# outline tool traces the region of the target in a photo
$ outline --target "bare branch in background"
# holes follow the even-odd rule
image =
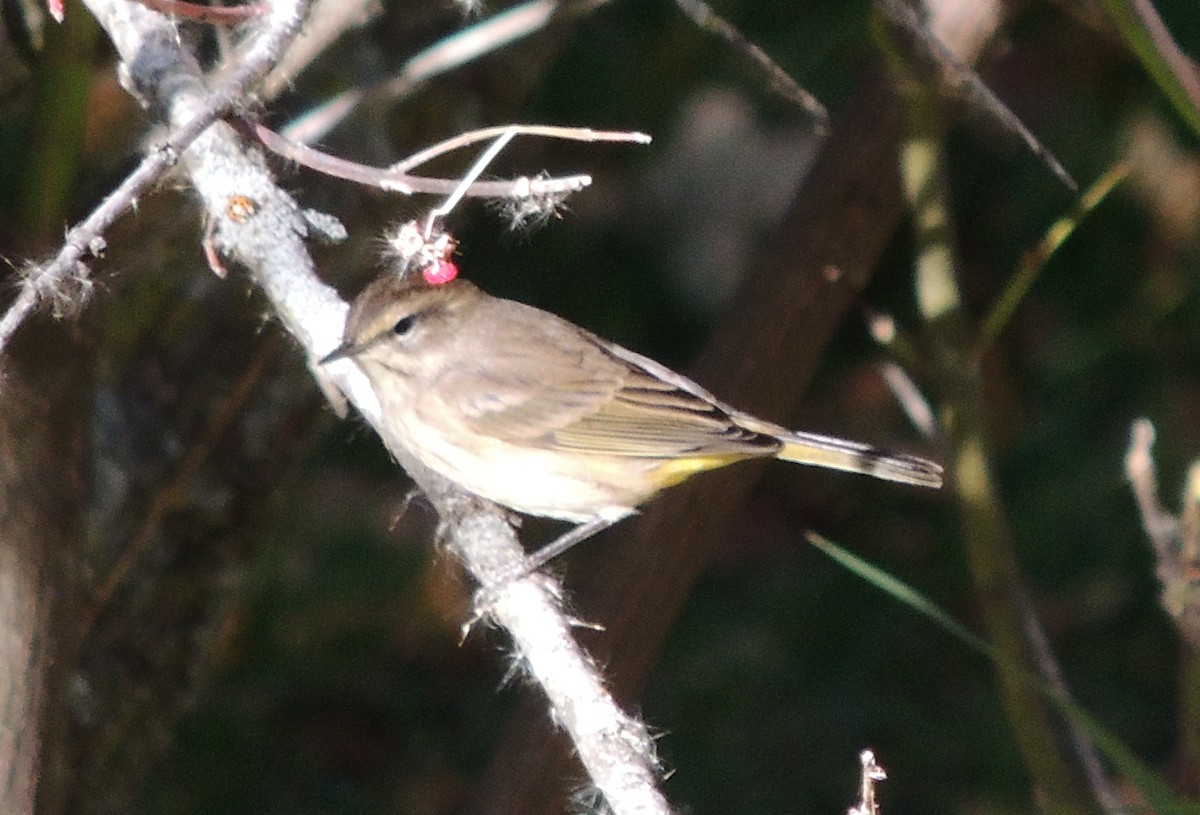
[[[1151,452],[1155,434],[1153,425],[1145,418],[1134,421],[1131,430],[1131,439],[1125,463],[1126,472],[1142,518],[1142,522],[1155,554],[1156,574],[1161,585],[1160,604],[1175,622],[1185,640],[1195,649],[1200,650],[1200,582],[1195,578],[1200,571],[1200,461],[1189,468],[1184,494],[1184,507],[1179,518],[1172,516],[1160,503],[1154,462]]]
[[[824,106],[811,94],[803,88],[759,46],[747,38],[741,31],[713,11],[709,5],[701,0],[675,0],[677,6],[696,26],[717,36],[766,78],[770,91],[797,106],[811,118],[818,133],[823,136],[828,130],[828,114]]]
[[[848,811],[848,815],[880,815],[880,809],[876,797],[876,787],[878,783],[887,779],[887,774],[883,767],[878,764],[873,750],[865,749],[859,755],[861,767],[859,798]]]
[[[461,67],[488,53],[499,50],[539,31],[558,16],[588,13],[608,0],[532,0],[497,13],[459,31],[409,58],[395,75],[365,89],[351,89],[341,93],[293,121],[282,133],[291,140],[309,144],[321,139],[363,105],[394,104],[403,99],[428,80]]]
[[[263,99],[274,99],[287,89],[298,75],[309,65],[323,54],[344,34],[349,30],[362,27],[382,12],[380,0],[313,0],[302,30],[261,83],[260,92]]]
[[[953,53],[933,32],[925,20],[904,0],[875,0],[874,5],[880,20],[887,24],[890,44],[903,50],[903,58],[921,81],[940,90],[953,100],[964,103],[969,111],[983,115],[988,121],[997,123],[1005,132],[1015,135],[1042,161],[1067,188],[1074,191],[1078,184],[1053,154],[991,90],[973,70],[955,57]]]
[[[190,55],[181,53],[180,60],[186,60],[189,72],[174,98],[158,98],[159,87],[138,84],[139,77],[129,75],[137,94],[145,103],[151,100],[164,107],[174,130],[164,142],[152,149],[141,165],[82,222],[69,232],[61,250],[52,261],[28,270],[20,293],[0,320],[0,355],[14,332],[41,301],[53,296],[69,278],[83,279],[87,274],[86,259],[103,246],[103,233],[178,161],[180,155],[213,122],[241,102],[246,88],[260,79],[300,27],[302,3],[295,1],[274,3],[271,14],[264,18],[265,32],[255,39],[231,75],[216,92],[205,92],[198,65]],[[87,3],[97,18],[103,9],[114,21],[110,36],[123,39],[122,46],[134,52],[143,44],[137,32],[138,20],[162,16],[132,2],[111,6],[100,1]]]

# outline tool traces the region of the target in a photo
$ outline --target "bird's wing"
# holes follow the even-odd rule
[[[537,336],[531,336],[525,320],[521,337],[492,336],[486,353],[463,359],[442,374],[436,391],[453,395],[455,411],[470,431],[524,446],[615,456],[669,458],[683,455],[718,456],[769,455],[782,446],[774,437],[739,426],[725,407],[692,382],[649,360],[596,337],[564,321],[544,319],[536,320]],[[534,341],[540,346],[538,353],[530,353],[527,344]]]

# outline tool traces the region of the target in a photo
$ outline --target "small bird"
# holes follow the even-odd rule
[[[320,362],[350,358],[363,370],[378,397],[386,423],[397,439],[425,465],[468,491],[522,513],[570,521],[580,525],[536,554],[539,563],[630,514],[660,491],[695,474],[746,459],[767,457],[870,475],[882,479],[935,488],[942,484],[942,466],[914,456],[890,454],[868,445],[815,434],[794,432],[734,409],[682,375],[547,312],[490,295],[461,278],[434,285],[415,275],[388,274],[371,283],[354,301],[348,315],[342,344]]]

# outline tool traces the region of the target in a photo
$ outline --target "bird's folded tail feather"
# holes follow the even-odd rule
[[[868,475],[881,479],[934,488],[941,487],[943,469],[940,465],[922,458],[901,454],[895,454],[864,444],[836,438],[806,433],[789,433],[778,437],[785,444],[777,454],[778,458],[789,461]]]

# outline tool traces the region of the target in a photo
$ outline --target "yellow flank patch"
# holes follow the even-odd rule
[[[727,455],[694,456],[667,460],[654,471],[654,477],[656,488],[660,489],[672,486],[681,482],[696,473],[718,468],[751,457],[744,455]]]

